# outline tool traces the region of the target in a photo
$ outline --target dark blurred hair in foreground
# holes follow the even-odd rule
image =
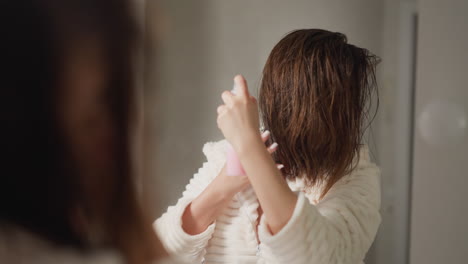
[[[130,145],[129,141],[132,112],[133,78],[131,65],[137,33],[128,0],[15,0],[0,2],[0,59],[0,121],[1,125],[0,134],[0,224],[14,224],[56,243],[84,249],[93,249],[89,236],[74,229],[72,222],[73,210],[77,207],[85,208],[86,216],[105,240],[102,246],[120,250],[128,259],[135,255],[145,256],[149,254],[153,232],[149,223],[142,214],[135,190],[130,159]],[[106,65],[109,69],[109,105],[116,137],[115,144],[115,161],[112,175],[101,175],[107,186],[99,195],[92,197],[81,181],[83,176],[71,154],[71,143],[65,135],[58,119],[57,95],[65,88],[59,85],[62,69],[67,62],[66,54],[80,44],[80,39],[96,38],[106,51]]]

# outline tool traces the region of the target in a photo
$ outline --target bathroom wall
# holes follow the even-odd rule
[[[419,23],[416,92],[414,163],[412,189],[410,263],[414,264],[451,263],[467,263],[468,241],[468,208],[466,196],[468,183],[467,165],[468,161],[468,88],[466,80],[468,70],[468,20],[467,16],[468,2],[459,0],[438,1],[434,0],[420,0],[418,4],[419,16]]]

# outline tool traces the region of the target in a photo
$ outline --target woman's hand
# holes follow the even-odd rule
[[[236,95],[228,91],[223,92],[222,97],[224,104],[218,107],[217,111],[218,113],[217,123],[219,128],[225,137],[231,144],[238,154],[244,147],[254,141],[260,141],[260,137],[258,136],[259,126],[259,117],[256,99],[250,95],[248,89],[246,81],[241,75],[237,75],[234,79]]]
[[[238,75],[234,79],[236,90],[236,95],[226,91],[221,95],[225,105],[218,106],[218,126],[226,138],[231,144],[236,152],[243,167],[250,183],[254,189],[264,213],[268,227],[273,234],[279,232],[289,221],[293,213],[297,200],[297,196],[292,192],[282,174],[278,171],[273,159],[265,149],[263,144],[258,135],[259,123],[257,104],[256,100],[249,94],[246,81],[242,76]]]

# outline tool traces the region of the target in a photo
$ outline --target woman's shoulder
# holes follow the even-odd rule
[[[343,192],[345,192],[347,196],[364,192],[373,197],[376,202],[380,204],[380,169],[371,159],[369,148],[367,145],[362,145],[359,152],[359,156],[355,160],[356,164],[351,172],[344,176],[334,184],[332,188],[330,189],[322,200],[328,197],[332,197],[337,195],[342,196]],[[321,193],[324,187],[325,186],[307,186],[303,180],[299,179],[295,182],[289,184],[296,188],[303,191],[312,203],[317,204],[320,200]]]

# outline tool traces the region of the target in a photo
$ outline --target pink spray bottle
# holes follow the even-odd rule
[[[226,160],[227,158],[226,165],[226,172],[228,176],[241,176],[245,175],[245,172],[239,159],[236,152],[230,144],[229,143],[227,148],[226,155]]]
[[[226,172],[228,176],[241,176],[245,175],[245,172],[239,159],[236,152],[235,151],[231,144],[228,143],[227,149],[226,152]],[[234,84],[234,87],[231,92],[235,95],[236,93],[236,84]]]

